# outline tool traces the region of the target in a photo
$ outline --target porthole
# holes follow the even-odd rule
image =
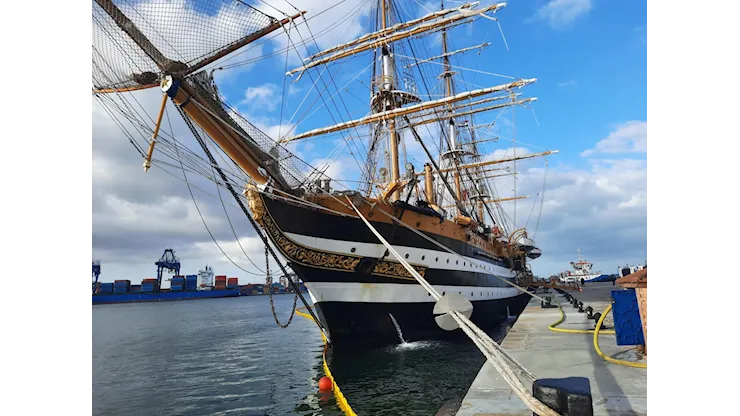
[[[464,262],[463,265],[466,266],[466,262]]]
[[[439,260],[438,256],[436,259],[435,257],[435,262],[438,262],[438,258]]]
[[[458,265],[459,264],[459,260],[456,260],[456,263],[454,264]]]
[[[418,227],[420,227],[421,223],[419,222],[417,222],[416,225]]]
[[[449,263],[450,261],[448,258],[446,262]]]
[[[443,297],[446,293],[445,290],[444,292],[443,290]]]
[[[409,258],[409,254],[407,252],[405,255],[406,260],[407,259]]]
[[[483,296],[483,292],[480,292],[480,295]]]
[[[425,256],[423,256],[422,255],[421,260],[424,260],[425,258]]]
[[[352,253],[356,252],[356,248],[354,247],[352,247],[351,250]]]
[[[471,293],[471,297],[475,296],[474,295],[472,291]]]

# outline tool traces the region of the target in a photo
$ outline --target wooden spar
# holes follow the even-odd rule
[[[360,119],[353,120],[328,127],[316,129],[294,136],[281,139],[279,143],[284,143],[309,137],[330,133],[363,125],[370,124],[386,119],[403,116],[421,111],[439,107],[452,103],[461,101],[472,98],[515,88],[519,88],[535,82],[536,78],[519,80],[514,82],[497,86],[465,92],[453,96],[405,107],[372,114]]]
[[[484,201],[482,202],[485,204],[493,203],[497,203],[511,201],[530,198],[528,197],[530,196],[518,196],[514,197],[505,198],[497,199],[492,199]],[[448,205],[446,206],[441,207],[443,208],[449,208],[457,206],[455,205]]]
[[[490,41],[482,44],[474,46],[464,48],[456,50],[457,51],[448,52],[429,58],[415,62],[405,66],[407,69],[412,67],[418,65],[433,61],[437,59],[445,58],[449,58],[449,57],[457,54],[466,52],[478,49],[482,49],[490,45]]]
[[[163,94],[159,113],[156,121],[155,126],[152,137],[145,160],[143,165],[146,173],[151,166],[151,161],[158,134],[160,128],[166,105],[168,96],[165,94]]]
[[[436,196],[434,191],[433,182],[433,176],[431,164],[427,163],[424,165],[425,185],[425,191],[428,204],[432,205],[436,204]]]
[[[456,111],[482,104],[494,101],[520,96],[523,95],[520,93],[513,93],[515,94],[501,95],[487,98],[456,106],[451,109],[454,111]],[[417,114],[412,117],[412,119],[427,116],[434,114],[433,112],[429,114]]]
[[[438,11],[426,15],[420,18],[396,24],[390,27],[385,27],[381,30],[364,35],[359,38],[343,44],[335,46],[315,54],[303,60],[305,61],[310,61],[327,54],[341,50],[361,43],[373,39],[379,39],[391,33],[422,23],[441,17],[461,9],[468,9],[474,5],[471,3],[467,3],[459,7]]]
[[[395,119],[390,119],[388,123],[389,136],[390,140],[391,160],[391,173],[392,183],[398,183],[400,179],[400,172],[398,152],[398,136],[395,127]],[[398,188],[391,194],[391,200],[394,201],[400,198],[400,188]]]
[[[159,86],[159,84],[154,83],[156,84],[141,85],[129,87],[121,88],[113,88],[97,89],[93,89],[93,92],[102,94],[111,93],[129,92],[151,88]]]
[[[417,126],[431,123],[446,119],[474,114],[481,112],[493,110],[507,107],[529,103],[538,100],[534,97],[522,100],[480,108],[475,109],[463,112],[432,117],[433,118],[419,120],[422,116],[411,119],[412,125]],[[433,114],[426,114],[431,116]]]
[[[286,73],[286,75],[291,75],[298,72],[303,72],[310,68],[350,56],[394,42],[403,39],[439,28],[448,24],[475,17],[483,13],[496,10],[504,7],[507,3],[499,3],[482,8],[479,10],[460,10],[456,15],[421,25],[409,30],[394,33],[380,39],[374,40],[358,46],[352,49],[338,52],[330,56],[310,62],[303,66],[292,70]]]
[[[543,156],[546,156],[558,153],[560,151],[554,150],[548,151],[536,153],[532,153],[519,156],[500,159],[489,161],[476,162],[467,164],[460,165],[457,167],[448,168],[444,169],[440,169],[438,173],[442,173],[452,171],[459,169],[467,169],[486,166],[490,165],[510,162],[512,161],[526,159]],[[417,176],[421,175],[423,173],[418,173]]]
[[[183,111],[211,137],[238,166],[258,184],[265,184],[268,178],[259,171],[260,165],[253,157],[250,150],[246,148],[242,140],[240,140],[223,126],[224,123],[202,110],[199,106],[207,107],[199,102],[197,96],[190,91],[187,83],[178,82],[169,76],[163,80],[163,89]],[[198,102],[197,106],[189,101]],[[171,84],[166,82],[172,80]]]
[[[282,27],[286,24],[303,15],[306,14],[306,11],[301,11],[294,15],[275,22],[269,26],[259,31],[249,35],[234,43],[219,53],[211,57],[201,61],[190,67],[185,71],[184,76],[193,73],[207,65],[231,53],[256,40]]]

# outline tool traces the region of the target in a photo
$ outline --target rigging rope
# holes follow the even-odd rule
[[[478,347],[488,360],[507,382],[514,391],[531,410],[540,416],[558,416],[558,414],[534,397],[523,384],[512,367],[516,367],[520,373],[534,380],[535,376],[509,355],[494,341],[461,313],[457,311],[451,311],[450,314],[462,329]],[[441,299],[440,294],[392,247],[361,213],[348,196],[345,196],[347,200],[359,217],[388,250],[435,300]]]
[[[272,314],[275,321],[278,326],[282,328],[287,328],[290,324],[295,316],[298,297],[299,290],[296,290],[295,293],[292,309],[290,316],[286,324],[282,324],[277,316],[275,309],[273,297],[273,286],[272,275],[270,274],[269,263],[269,251],[266,245],[265,250],[265,258],[266,278],[266,282],[268,286],[268,293]]]

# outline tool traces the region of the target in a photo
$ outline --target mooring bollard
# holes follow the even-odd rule
[[[588,316],[588,319],[592,319],[593,315],[593,308],[590,306],[588,306],[585,310]]]
[[[563,415],[576,416],[593,416],[593,405],[589,379],[584,377],[569,377],[557,379],[538,379],[533,382],[533,395],[544,404],[558,413]]]

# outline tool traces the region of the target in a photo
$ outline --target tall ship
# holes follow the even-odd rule
[[[467,69],[452,65],[453,57],[479,52],[489,44],[470,45],[451,51],[449,33],[455,26],[487,23],[498,35],[497,18],[491,17],[507,4],[454,3],[419,17],[408,12],[405,2],[382,0],[369,3],[364,35],[322,50],[305,38],[311,33],[309,12],[297,10],[274,18],[264,9],[241,2],[199,1],[196,9],[184,12],[174,8],[138,8],[126,2],[93,0],[93,94],[117,120],[129,120],[140,137],[134,138],[146,170],[159,161],[198,172],[230,192],[247,217],[269,240],[265,256],[275,250],[306,285],[320,322],[335,347],[369,346],[399,343],[397,325],[408,342],[450,336],[435,323],[434,300],[363,222],[367,220],[417,272],[440,292],[465,295],[474,304],[471,320],[483,330],[492,329],[509,317],[520,314],[530,297],[511,284],[533,278],[529,262],[542,254],[526,228],[516,228],[502,205],[525,196],[500,196],[495,183],[502,178],[516,179],[516,161],[551,156],[556,150],[516,155],[516,141],[512,156],[495,158],[487,146],[498,141],[485,135],[494,123],[478,123],[474,117],[532,103],[536,98],[521,97],[523,88],[537,81],[533,78],[512,78],[503,83],[466,89],[460,77]],[[309,129],[299,123],[271,138],[229,105],[212,75],[227,59],[275,31],[287,38],[285,53],[306,49],[305,59],[286,76],[325,102],[324,110],[338,108],[328,119],[334,123]],[[303,140],[322,137],[341,140],[341,151],[354,157],[361,172],[353,182],[327,175],[331,162],[313,167],[290,150]],[[352,81],[366,89],[366,101],[352,112],[336,98],[343,89],[333,77],[359,67]],[[180,114],[198,146],[201,158],[165,131],[162,116],[167,106]],[[138,90],[160,88],[162,95],[159,114],[139,115],[133,98]],[[185,27],[166,26],[186,12],[194,13]],[[407,144],[418,145],[422,160],[409,156]],[[209,20],[205,17],[224,14],[229,19]],[[307,42],[317,49],[309,52]]]

